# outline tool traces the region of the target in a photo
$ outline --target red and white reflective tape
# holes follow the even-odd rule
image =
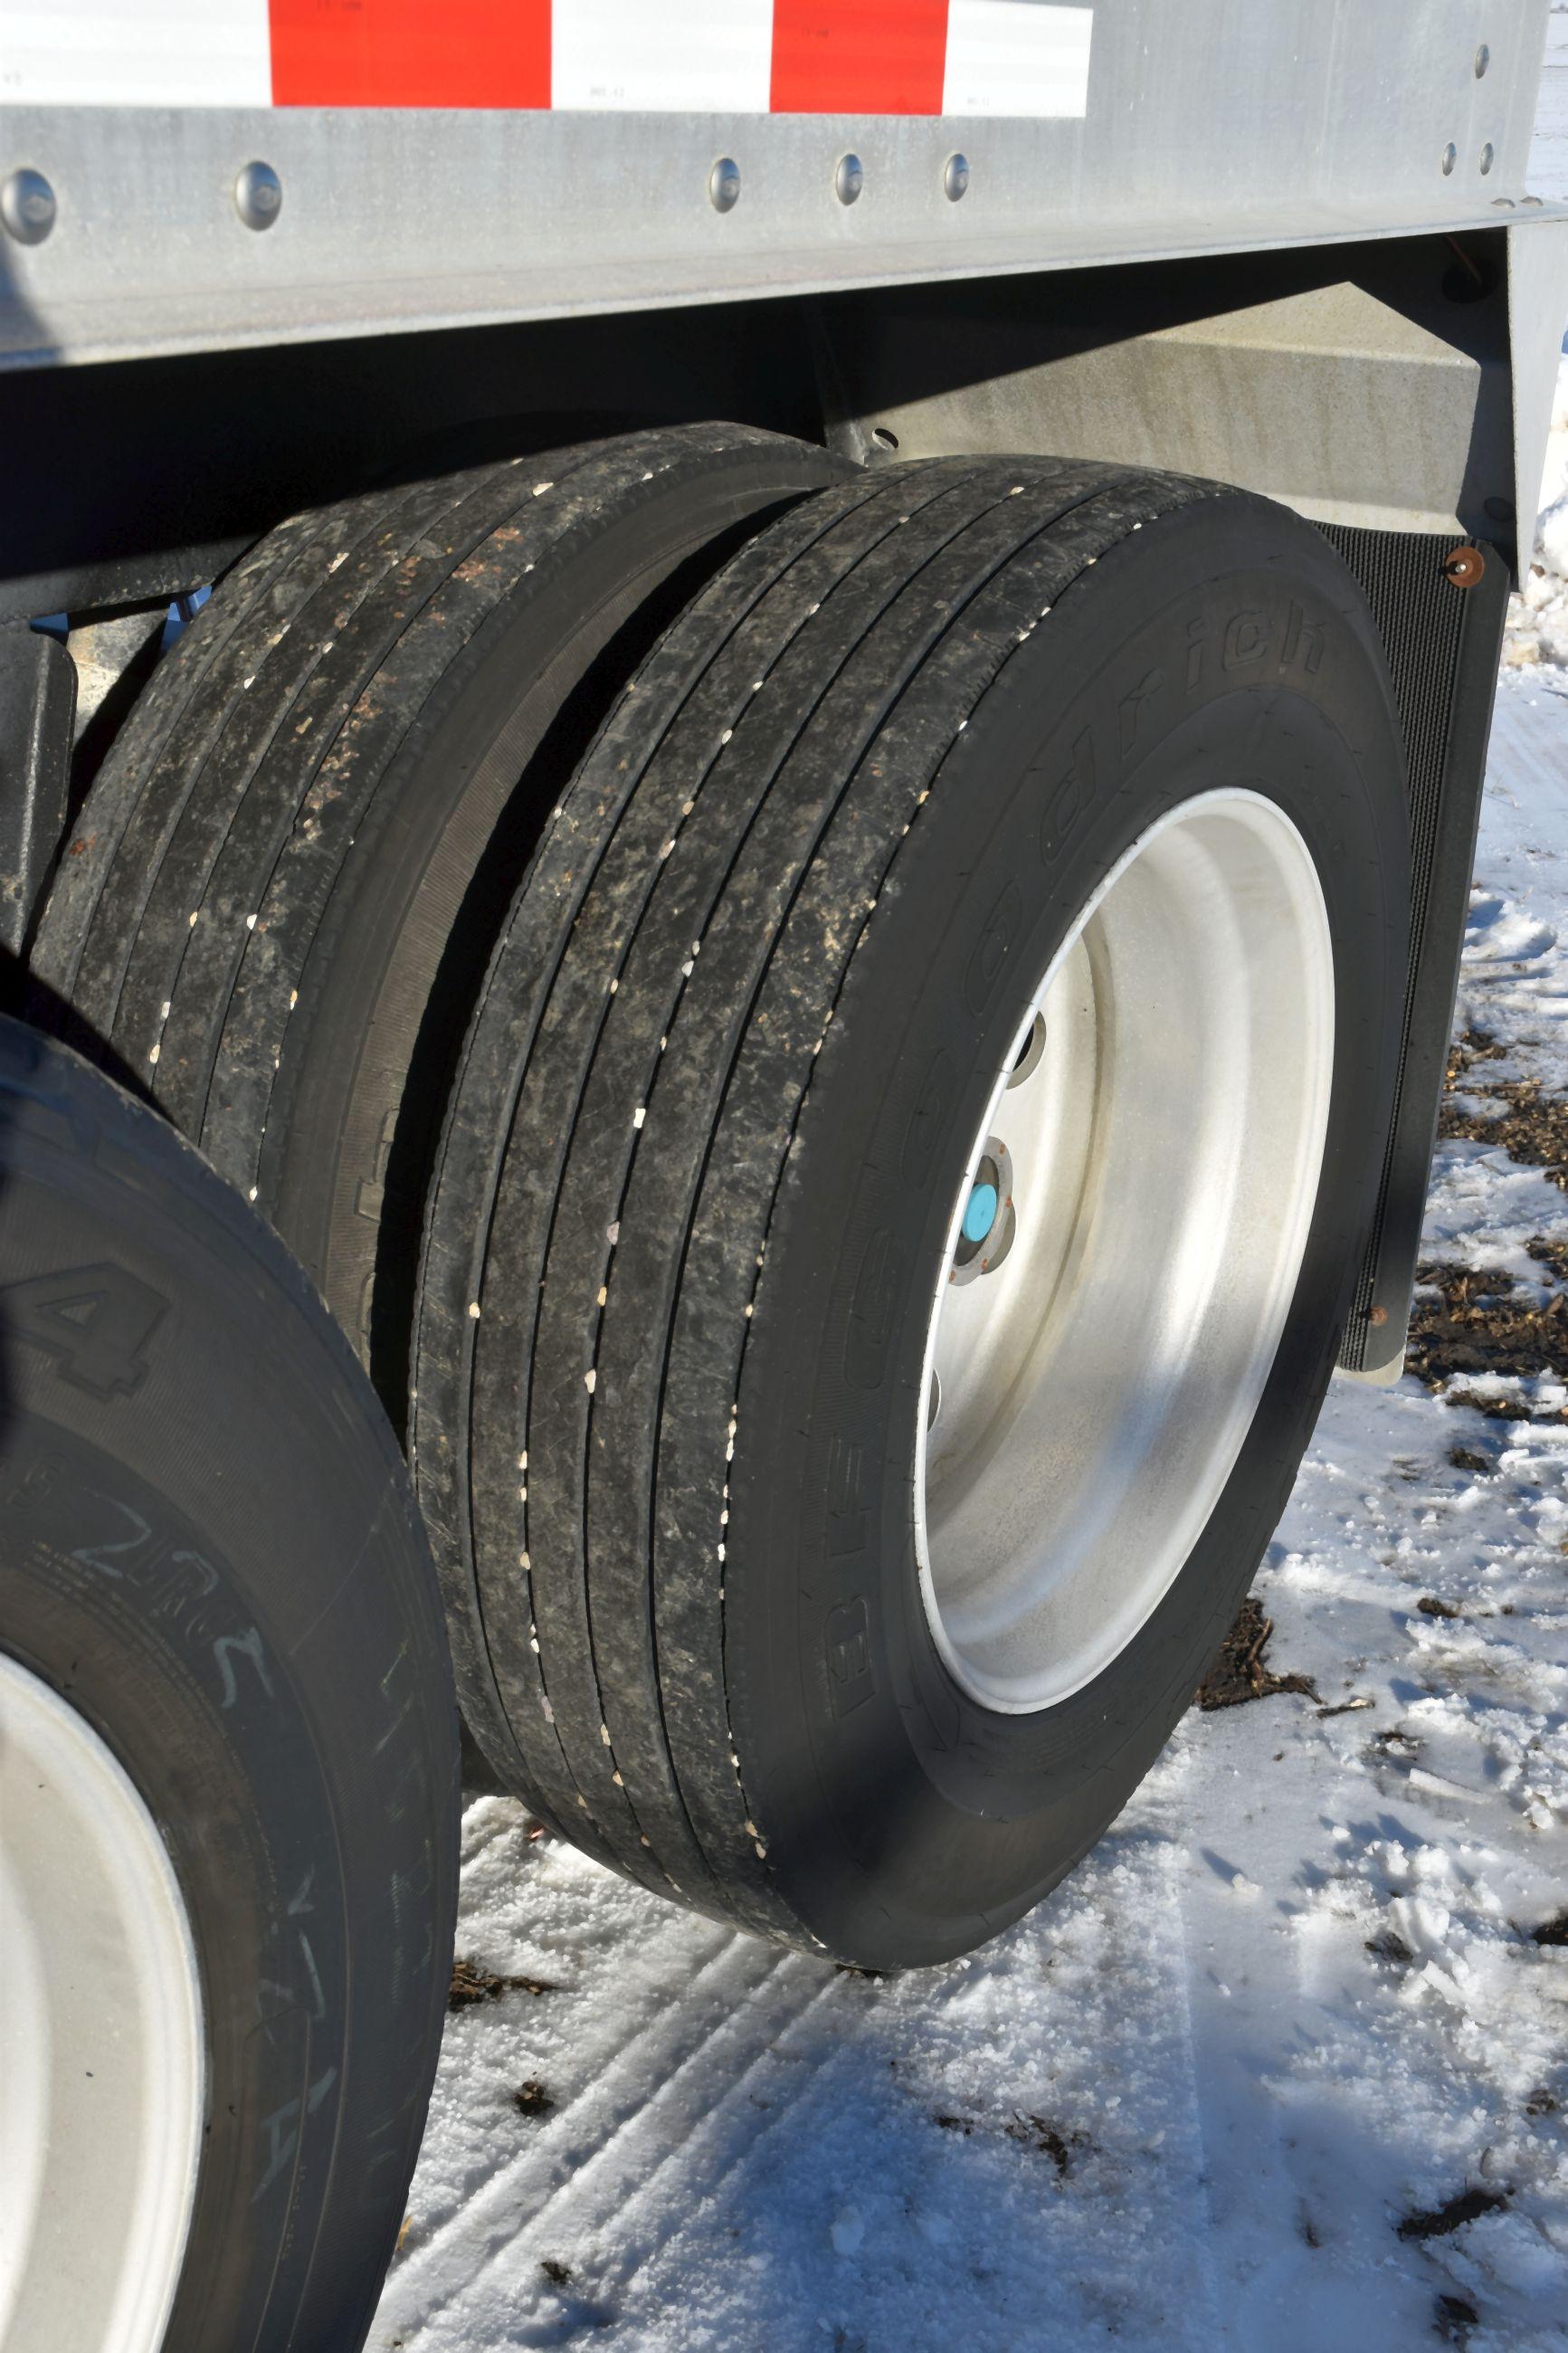
[[[1082,117],[1086,111],[1093,7],[1046,0],[0,0],[0,101],[43,105],[444,107],[764,113]]]

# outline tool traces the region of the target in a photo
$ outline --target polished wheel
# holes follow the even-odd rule
[[[64,1699],[15,1661],[0,1657],[0,2173],[7,2187],[0,2213],[0,2337],[10,2353],[53,2353],[67,2344],[100,2353],[153,2353],[163,2341],[190,2221],[202,2142],[204,2053],[201,1992],[187,1910],[153,1817],[128,1776],[93,1727]]]
[[[1333,1062],[1333,965],[1321,888],[1301,834],[1279,807],[1254,792],[1205,792],[1161,818],[1127,851],[1087,905],[1043,976],[992,1098],[960,1187],[931,1324],[916,1472],[917,1552],[931,1630],[954,1678],[983,1705],[1021,1714],[1060,1702],[1101,1672],[1149,1619],[1187,1558],[1237,1461],[1277,1349],[1300,1271],[1319,1181]]]

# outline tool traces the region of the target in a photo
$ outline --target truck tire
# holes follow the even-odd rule
[[[363,2342],[403,2214],[443,2027],[456,1901],[458,1722],[438,1591],[395,1440],[343,1337],[278,1240],[167,1124],[61,1047],[0,1021],[0,2076],[5,2084],[5,2231],[0,2243],[0,2331],[9,2353],[214,2353],[214,2348],[353,2348]]]
[[[492,942],[540,824],[618,687],[663,624],[757,519],[842,470],[823,450],[751,428],[718,425],[646,431],[384,490],[281,523],[226,576],[140,700],[87,801],[55,882],[32,962],[40,990],[71,1009],[66,1034],[90,1053],[103,1047],[279,1229],[319,1284],[400,1419],[425,1183],[450,1073]]]
[[[416,1324],[413,1462],[448,1594],[465,1708],[501,1775],[551,1822],[667,1894],[791,1944],[876,1968],[941,1960],[982,1942],[1037,1902],[1101,1833],[1154,1757],[1220,1643],[1282,1506],[1320,1407],[1373,1194],[1390,1101],[1405,962],[1408,860],[1399,727],[1372,618],[1349,575],[1315,529],[1266,501],[1211,484],[1029,458],[900,465],[808,500],[741,551],[651,652],[555,809],[500,941],[455,1086],[433,1187]]]

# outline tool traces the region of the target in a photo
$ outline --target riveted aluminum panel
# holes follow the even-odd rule
[[[1548,0],[1098,0],[1079,115],[763,112],[754,58],[748,106],[700,113],[611,103],[604,110],[416,107],[8,105],[0,113],[0,178],[19,166],[44,173],[58,201],[54,230],[36,246],[0,237],[0,364],[19,366],[928,280],[1457,228],[1522,218],[1530,133]],[[986,8],[1028,14],[1030,0],[964,0],[957,60],[950,18],[944,99],[975,86],[992,105]],[[281,175],[282,209],[264,232],[245,227],[232,202],[236,174],[258,158]],[[709,201],[710,174],[721,156],[739,165],[741,199],[722,214]],[[1068,82],[1042,63],[1040,90],[1021,76],[1016,105],[1067,104]],[[864,164],[864,193],[848,206],[834,193],[838,158],[851,150]],[[971,164],[966,195],[949,200],[943,169],[956,151]],[[25,86],[0,48],[0,88]]]

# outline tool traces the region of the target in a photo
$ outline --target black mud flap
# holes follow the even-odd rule
[[[1405,740],[1413,856],[1412,921],[1396,1095],[1374,1216],[1340,1353],[1340,1369],[1372,1381],[1392,1382],[1402,1368],[1428,1176],[1455,1001],[1510,580],[1503,555],[1490,545],[1423,534],[1329,526],[1324,531],[1367,597],[1384,644]]]

